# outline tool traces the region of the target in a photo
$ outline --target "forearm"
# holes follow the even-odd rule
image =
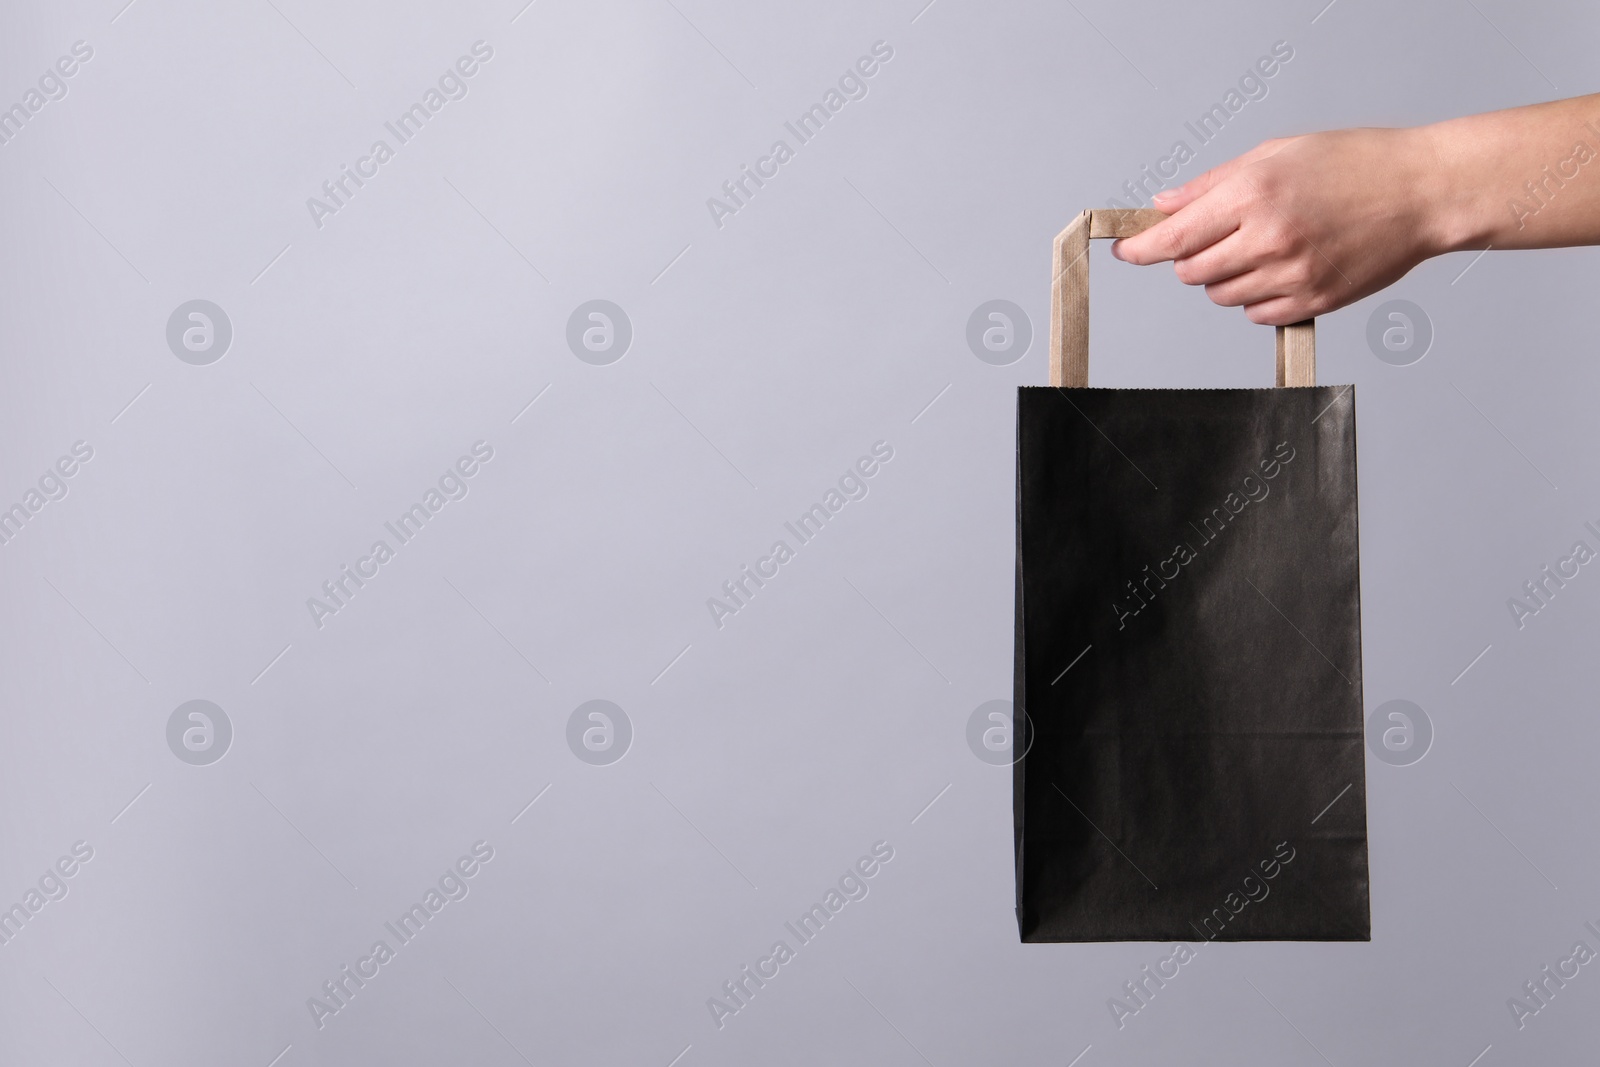
[[[1453,119],[1416,129],[1425,156],[1416,193],[1431,200],[1433,254],[1492,246],[1501,250],[1600,244],[1600,94]]]

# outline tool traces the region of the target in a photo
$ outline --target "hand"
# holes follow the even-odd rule
[[[1431,213],[1438,153],[1426,129],[1352,129],[1271,140],[1175,189],[1156,194],[1155,206],[1172,216],[1139,235],[1113,243],[1116,258],[1142,265],[1172,260],[1180,282],[1205,286],[1208,297],[1221,306],[1240,306],[1254,323],[1285,325],[1338,309],[1393,283],[1426,258],[1447,250],[1447,243]]]

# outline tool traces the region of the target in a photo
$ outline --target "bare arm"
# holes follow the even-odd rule
[[[1464,249],[1519,249],[1600,244],[1600,94],[1465,117],[1410,129],[1350,129],[1272,140],[1155,198],[1155,205],[1173,217],[1141,234],[1113,244],[1116,257],[1141,265],[1173,260],[1180,281],[1204,286],[1214,303],[1241,307],[1257,323],[1286,324],[1337,309],[1387,286],[1429,257]]]

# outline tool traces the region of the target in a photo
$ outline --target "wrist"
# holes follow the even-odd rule
[[[1483,183],[1473,176],[1482,169],[1473,165],[1473,140],[1460,119],[1408,129],[1415,140],[1414,156],[1420,164],[1417,180],[1410,185],[1417,216],[1417,231],[1425,258],[1457,251],[1484,248],[1493,239],[1493,227],[1482,196]]]

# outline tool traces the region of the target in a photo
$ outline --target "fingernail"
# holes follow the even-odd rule
[[[1112,256],[1122,261],[1123,257],[1120,250],[1121,239],[1113,241],[1110,249]]]
[[[1163,190],[1155,194],[1152,198],[1154,203],[1164,203],[1170,201],[1177,195],[1176,190]]]

